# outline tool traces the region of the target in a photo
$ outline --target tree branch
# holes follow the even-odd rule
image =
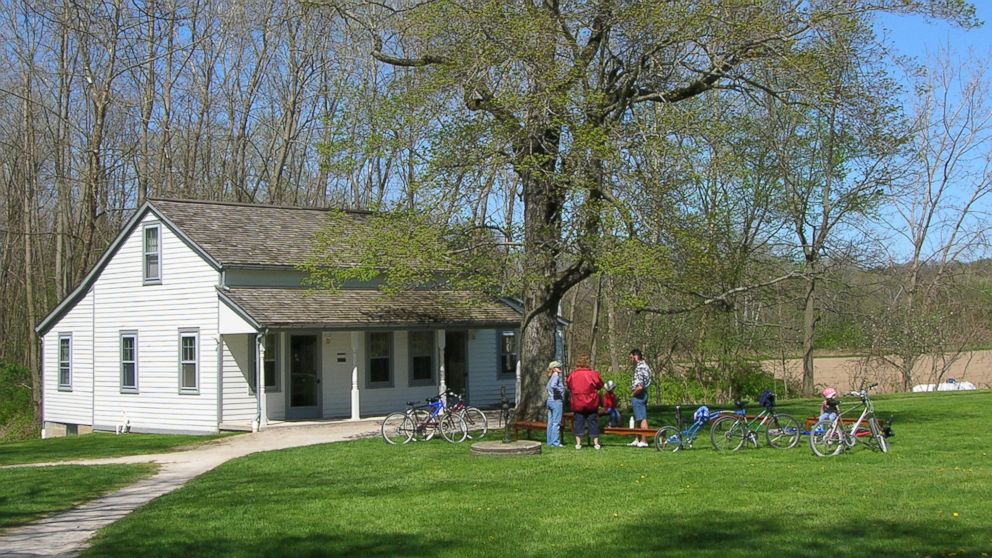
[[[437,55],[427,55],[415,58],[403,58],[390,55],[382,52],[382,39],[375,35],[373,49],[371,53],[373,57],[380,62],[399,67],[422,67],[432,65],[446,64],[450,62],[448,58]]]
[[[688,313],[704,307],[716,304],[727,306],[731,305],[729,299],[732,295],[771,286],[784,281],[802,276],[801,272],[791,272],[783,276],[778,277],[767,282],[753,285],[748,285],[734,288],[713,297],[705,298],[698,303],[694,305],[678,308],[666,308],[668,309],[646,307],[634,310],[637,313],[648,313],[662,315],[672,315]]]

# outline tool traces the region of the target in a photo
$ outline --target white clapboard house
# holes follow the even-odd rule
[[[297,267],[308,256],[315,233],[327,223],[325,210],[210,202],[154,199],[140,207],[80,286],[37,326],[43,353],[43,418],[48,435],[113,429],[126,421],[135,432],[202,433],[263,427],[271,422],[327,418],[356,419],[383,415],[438,393],[444,387],[463,393],[476,406],[498,405],[502,388],[512,401],[516,379],[516,332],[520,322],[519,308],[510,300],[483,301],[461,292],[416,291],[390,298],[370,285],[347,285],[338,291],[314,291],[300,286],[303,275]],[[342,227],[360,227],[368,212],[346,212]],[[341,246],[342,264],[347,264],[347,247]]]

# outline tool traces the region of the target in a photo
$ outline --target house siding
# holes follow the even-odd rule
[[[214,432],[218,429],[217,352],[219,344],[217,298],[218,273],[163,224],[160,235],[161,249],[161,284],[143,285],[142,226],[135,227],[94,283],[93,289],[98,305],[94,320],[95,403],[94,427],[109,430],[126,414],[134,431]],[[199,375],[198,395],[179,395],[179,331],[184,328],[199,328],[198,371]],[[121,394],[120,385],[120,331],[137,331],[137,375],[138,393]],[[150,212],[141,224],[157,222]]]
[[[323,349],[322,360],[323,365],[321,386],[322,394],[322,417],[351,417],[351,407],[352,368],[354,363],[351,346],[351,332],[324,332],[322,345]],[[344,362],[338,362],[338,354],[343,354]],[[363,386],[360,380],[359,389]]]
[[[438,390],[437,385],[409,387],[408,331],[393,331],[392,362],[393,382],[392,387],[374,388],[366,388],[366,347],[364,333],[360,335],[359,350],[359,373],[360,407],[362,417],[382,416],[392,412],[405,409],[407,401],[422,401],[437,394]],[[349,398],[350,396],[350,370],[349,372]]]
[[[502,379],[498,378],[499,357],[498,353],[497,330],[487,329],[470,332],[468,343],[468,381],[469,403],[474,406],[483,407],[499,406],[501,399],[500,389],[505,386],[507,398],[513,403],[515,397],[515,377],[509,377]]]
[[[45,422],[85,425],[92,425],[93,373],[93,339],[92,333],[94,301],[94,294],[91,290],[43,337],[43,367],[44,371],[43,384],[44,394],[42,411]],[[70,356],[71,391],[59,391],[59,339],[61,335],[71,335]]]
[[[221,423],[227,423],[247,425],[255,418],[257,411],[257,404],[255,395],[250,392],[249,376],[254,373],[250,351],[254,350],[255,334],[222,335],[222,391],[222,412]]]

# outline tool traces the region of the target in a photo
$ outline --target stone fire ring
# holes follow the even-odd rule
[[[505,456],[536,455],[541,453],[541,443],[536,441],[524,440],[519,440],[508,443],[504,443],[500,441],[488,441],[475,443],[471,447],[471,453],[474,455],[487,456]]]

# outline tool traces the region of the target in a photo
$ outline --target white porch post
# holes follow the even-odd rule
[[[359,380],[359,350],[361,337],[361,333],[353,331],[351,334],[351,344],[352,360],[353,364],[352,373],[351,408],[351,420],[360,420],[360,403]]]
[[[519,356],[518,357],[515,369],[515,379],[514,402],[514,407],[518,403],[521,386],[521,366]]]
[[[446,380],[446,371],[444,363],[444,356],[446,344],[446,332],[443,330],[437,330],[435,334],[436,338],[436,344],[438,348],[438,353],[439,389],[439,394],[443,394],[447,391]]]
[[[264,372],[265,352],[265,333],[260,333],[256,335],[257,360],[256,361],[256,394],[259,399],[259,409],[258,428],[261,429],[267,426],[267,402]]]

